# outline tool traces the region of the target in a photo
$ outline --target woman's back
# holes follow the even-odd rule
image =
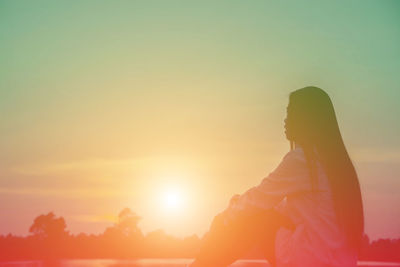
[[[292,219],[296,226],[294,232],[283,227],[277,232],[276,245],[277,266],[308,266],[312,267],[321,266],[356,266],[357,257],[356,253],[351,251],[348,247],[344,233],[339,227],[333,204],[332,196],[328,179],[321,165],[317,160],[316,164],[318,181],[316,189],[313,193],[311,186],[311,182],[309,176],[309,171],[303,149],[299,147],[289,152],[285,160],[289,160],[291,164],[285,166],[291,168],[290,173],[297,173],[297,175],[289,175],[287,179],[295,179],[293,182],[298,185],[299,190],[293,190],[287,194],[285,198],[276,206],[277,210]]]
[[[241,195],[232,198],[228,209],[222,213],[227,224],[231,221],[235,221],[235,216],[246,210],[269,210],[274,209],[290,218],[296,226],[294,230],[282,228],[278,230],[275,242],[275,248],[277,266],[319,267],[326,266],[355,267],[357,262],[357,251],[359,247],[364,229],[364,219],[361,192],[357,174],[345,146],[341,135],[333,105],[328,94],[321,89],[313,86],[309,86],[290,92],[285,123],[285,134],[290,143],[291,150],[285,155],[278,167],[262,180],[260,184],[251,188]]]

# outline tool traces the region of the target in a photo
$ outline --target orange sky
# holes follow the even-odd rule
[[[371,237],[400,237],[400,210],[392,208],[400,201],[398,190],[400,169],[398,107],[400,77],[396,72],[400,67],[398,5],[394,2],[355,1],[347,7],[334,3],[313,3],[314,10],[298,4],[262,3],[235,3],[229,4],[160,2],[156,5],[148,3],[94,3],[51,4],[41,7],[29,2],[8,2],[0,3],[0,58],[3,63],[0,69],[0,179],[0,234],[12,233],[25,235],[35,216],[53,211],[66,219],[69,230],[73,233],[85,232],[99,233],[112,223],[119,211],[128,206],[142,217],[140,227],[146,232],[161,228],[177,236],[201,234],[206,230],[214,215],[226,207],[231,196],[259,183],[279,162],[290,147],[283,135],[283,124],[289,92],[308,85],[318,85],[329,93],[334,103],[345,142],[359,174],[365,204],[366,230]],[[174,207],[168,206],[169,192],[176,192]]]

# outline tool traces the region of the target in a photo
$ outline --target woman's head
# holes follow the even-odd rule
[[[285,121],[286,134],[288,139],[301,145],[311,144],[322,140],[323,139],[330,140],[329,135],[336,134],[339,132],[338,125],[332,103],[326,92],[319,88],[310,86],[292,92],[289,97],[289,103],[287,109],[287,117]],[[322,136],[321,133],[325,133]]]
[[[328,94],[321,89],[313,86],[309,86],[292,92],[289,97],[289,103],[287,109],[287,116],[285,120],[286,136],[291,143],[295,143],[301,146],[306,156],[308,165],[310,169],[310,173],[312,184],[315,185],[314,161],[319,160],[323,166],[327,174],[331,187],[336,212],[339,223],[343,228],[349,240],[350,245],[354,247],[358,246],[363,233],[364,222],[363,211],[360,188],[356,172],[345,147],[337,121],[333,105]]]

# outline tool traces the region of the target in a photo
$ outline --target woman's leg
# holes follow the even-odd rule
[[[256,246],[261,246],[265,254],[266,259],[272,264],[275,264],[275,254],[274,250],[275,236],[278,229],[282,226],[291,227],[292,225],[290,220],[271,208],[270,210],[246,211],[239,213],[235,220],[231,221],[228,225],[224,225],[222,218],[218,216],[214,218],[209,231],[203,238],[200,250],[195,260],[191,266],[194,267],[220,267],[227,266],[244,256],[248,251]]]

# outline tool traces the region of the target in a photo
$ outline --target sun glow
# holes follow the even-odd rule
[[[183,199],[182,192],[176,188],[168,188],[164,193],[162,199],[164,210],[170,212],[176,212],[182,210],[183,206]]]

